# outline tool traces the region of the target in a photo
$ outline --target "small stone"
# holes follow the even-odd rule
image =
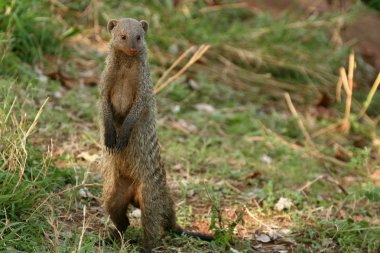
[[[180,105],[176,105],[172,108],[172,112],[176,114],[177,113],[179,112],[181,108]]]
[[[268,233],[269,236],[274,240],[276,240],[279,236],[278,232],[275,230],[270,230]]]
[[[260,161],[264,163],[271,164],[272,162],[272,158],[265,154],[262,156],[261,155]]]
[[[267,243],[271,241],[271,239],[268,235],[264,234],[260,234],[258,237],[257,235],[255,239],[260,242]]]
[[[39,77],[39,81],[42,83],[47,83],[48,79],[48,77],[44,75],[40,74]]]
[[[81,188],[78,193],[80,194],[78,195],[82,198],[87,198],[89,197],[88,190],[85,186],[84,188]]]
[[[199,89],[199,85],[195,80],[191,79],[190,78],[189,83],[190,87],[194,90],[198,90]]]
[[[63,97],[62,96],[62,93],[60,91],[56,91],[55,93],[54,91],[54,97],[59,98]]]
[[[141,217],[141,210],[139,209],[135,209],[131,214],[132,217],[139,218]]]
[[[176,44],[172,44],[169,46],[169,50],[168,51],[173,55],[177,55],[179,51],[178,45]]]
[[[196,104],[195,107],[198,111],[201,111],[211,114],[215,112],[215,108],[211,105],[204,103],[198,103],[200,104]]]
[[[292,205],[292,203],[290,199],[281,197],[275,205],[274,207],[277,211],[281,211],[285,209],[290,209],[290,208]]]

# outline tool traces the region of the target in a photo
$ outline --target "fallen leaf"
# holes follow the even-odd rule
[[[261,175],[261,173],[257,171],[254,172],[249,174],[245,176],[244,180],[245,178],[245,180],[252,179],[256,178]]]
[[[85,151],[84,151],[77,155],[77,158],[80,158],[91,163],[96,161],[96,160],[100,158],[101,157],[97,154],[94,154],[92,155]]]

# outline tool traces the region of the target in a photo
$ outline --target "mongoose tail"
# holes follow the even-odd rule
[[[179,226],[177,226],[174,230],[173,232],[178,235],[185,235],[189,237],[192,237],[200,239],[204,241],[208,241],[209,242],[214,240],[215,239],[213,235],[201,233],[199,232],[194,232],[186,230]]]

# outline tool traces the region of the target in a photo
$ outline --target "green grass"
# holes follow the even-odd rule
[[[58,21],[54,18],[49,9],[44,7],[50,2],[42,0],[34,0],[30,1],[3,1],[0,5],[1,14],[0,18],[2,21],[0,26],[0,30],[9,32],[12,34],[10,43],[11,51],[24,61],[30,63],[34,63],[38,60],[42,59],[44,54],[54,54],[58,52],[61,46],[60,39],[60,35],[61,29]]]
[[[33,129],[33,125],[32,121],[28,120],[23,113],[23,106],[19,106],[16,96],[14,96],[12,91],[5,89],[5,84],[10,85],[5,81],[1,81],[1,100],[5,102],[0,112],[1,145],[0,152],[1,156],[0,165],[0,180],[2,184],[0,188],[0,221],[1,225],[0,236],[0,247],[1,251],[10,251],[14,249],[26,251],[46,251],[45,240],[45,235],[50,237],[51,229],[46,219],[46,215],[54,215],[48,207],[54,203],[59,203],[56,194],[59,191],[68,184],[72,184],[74,180],[71,169],[61,170],[56,167],[48,153],[44,153],[29,143],[28,136]],[[14,100],[14,107],[10,106]],[[49,200],[48,205],[46,200]]]
[[[378,168],[379,154],[374,140],[378,139],[379,127],[364,120],[357,120],[357,107],[353,108],[351,132],[348,136],[334,130],[312,138],[315,147],[307,146],[297,120],[288,111],[283,92],[289,92],[308,132],[312,134],[343,119],[344,105],[335,102],[329,109],[333,116],[316,115],[316,94],[335,89],[338,68],[346,63],[349,47],[331,44],[331,34],[339,17],[347,21],[355,18],[356,9],[344,14],[329,13],[308,17],[287,13],[277,19],[266,13],[253,13],[246,8],[210,9],[204,1],[194,1],[175,8],[170,1],[129,1],[124,3],[88,1],[64,3],[60,1],[2,1],[0,8],[0,251],[35,252],[84,252],[96,250],[103,252],[138,252],[138,245],[129,245],[126,240],[132,239],[141,242],[142,234],[138,218],[132,218],[132,227],[125,233],[126,244],[105,245],[100,242],[112,224],[101,208],[101,178],[97,162],[101,155],[98,135],[98,88],[79,85],[67,90],[58,80],[45,79],[43,74],[58,70],[77,81],[85,65],[80,59],[101,69],[106,55],[97,49],[109,36],[104,28],[108,18],[127,16],[150,20],[148,40],[151,68],[154,82],[190,45],[211,44],[202,61],[195,64],[182,76],[160,93],[157,98],[159,135],[169,183],[176,203],[179,223],[188,229],[215,232],[216,240],[211,243],[172,235],[163,239],[160,251],[167,252],[229,252],[233,249],[240,251],[294,249],[298,252],[377,252],[380,248],[380,227],[379,214],[380,188],[368,178]],[[254,238],[261,234],[281,233],[284,229],[288,230],[268,243],[261,243]],[[340,145],[349,156],[345,162],[330,162]],[[281,197],[293,202],[289,209],[278,211],[275,206]],[[211,113],[197,109],[196,104],[210,104],[215,110]],[[375,118],[379,108],[375,100],[369,108]],[[95,47],[84,44],[87,38]],[[366,96],[355,97],[362,103]],[[78,39],[74,44],[70,38]]]

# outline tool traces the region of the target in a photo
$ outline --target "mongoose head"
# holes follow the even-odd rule
[[[118,50],[129,56],[133,57],[146,50],[146,46],[145,44],[144,37],[148,30],[148,23],[143,20],[139,21],[134,19],[128,18],[123,18],[116,20],[110,20],[107,27],[112,37],[110,42],[111,48]]]

